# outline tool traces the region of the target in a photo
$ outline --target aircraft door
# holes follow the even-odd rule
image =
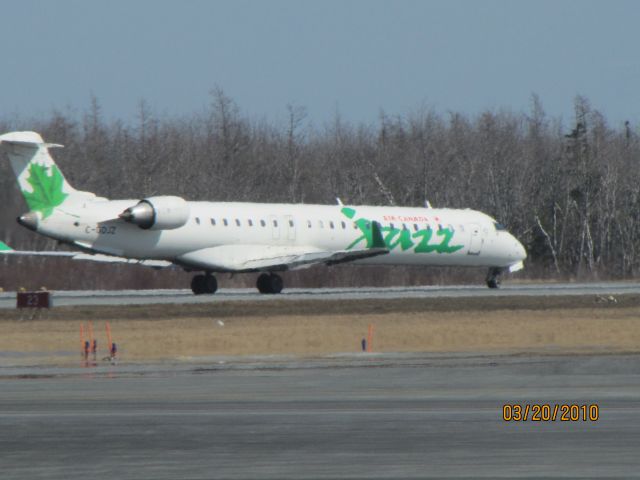
[[[479,225],[475,224],[471,224],[469,227],[470,233],[470,241],[468,253],[470,255],[479,255],[481,252],[481,250],[484,240],[481,233],[481,229]]]
[[[279,239],[280,237],[280,223],[276,215],[270,215],[269,222],[271,226],[272,232],[272,238],[275,239]]]
[[[287,239],[290,241],[294,241],[296,237],[296,227],[294,219],[292,215],[286,215],[284,218],[285,223],[285,227],[287,230]]]

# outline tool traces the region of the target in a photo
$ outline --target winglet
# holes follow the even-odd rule
[[[386,245],[382,236],[380,223],[373,221],[371,224],[371,230],[372,228],[371,237],[372,241],[371,242],[370,248],[386,248]]]
[[[12,251],[14,250],[5,243],[1,241],[0,242],[0,251]]]

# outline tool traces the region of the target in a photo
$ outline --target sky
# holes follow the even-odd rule
[[[2,59],[0,63],[0,118],[49,116],[52,110],[86,112],[92,96],[97,98],[107,119],[134,120],[142,98],[157,116],[179,116],[203,111],[211,101],[210,91],[217,86],[238,104],[243,114],[256,119],[285,120],[287,104],[306,108],[308,120],[316,124],[329,123],[337,113],[348,121],[375,125],[382,111],[389,115],[404,115],[426,107],[441,113],[452,111],[475,115],[486,110],[529,111],[532,93],[538,94],[548,115],[572,122],[574,96],[583,95],[615,126],[627,120],[640,123],[640,56],[637,52],[640,41],[640,1],[546,1],[492,0],[402,1],[360,0],[318,1],[88,0],[0,0]]]

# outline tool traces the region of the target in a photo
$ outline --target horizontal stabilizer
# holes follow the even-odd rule
[[[41,147],[50,148],[62,148],[64,145],[51,143],[45,143],[42,138],[38,133],[26,131],[24,132],[11,132],[0,136],[0,144],[5,144],[12,145],[35,148]]]

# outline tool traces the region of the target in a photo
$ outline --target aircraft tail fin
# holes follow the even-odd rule
[[[45,143],[37,132],[26,132],[11,132],[0,136],[0,151],[6,152],[8,156],[22,194],[31,211],[40,212],[44,218],[50,215],[55,208],[63,203],[69,196],[77,192],[67,181],[49,153],[49,148],[62,147],[62,145]]]

